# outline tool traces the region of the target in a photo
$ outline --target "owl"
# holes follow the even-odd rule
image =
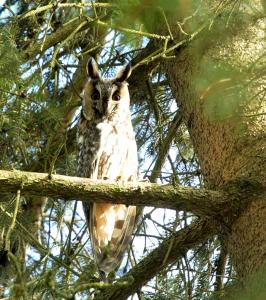
[[[130,97],[126,80],[130,76],[131,70],[130,64],[126,65],[114,78],[109,80],[101,78],[96,61],[92,58],[89,58],[87,66],[87,71],[89,79],[84,88],[83,95],[82,108],[78,124],[77,141],[78,152],[77,163],[77,170],[78,176],[93,179],[108,180],[108,182],[126,181],[136,181],[138,176],[138,170],[137,147],[131,120],[130,107]],[[101,202],[93,203],[83,202],[83,208],[90,234],[94,258],[101,274],[106,276],[117,269],[130,242],[135,223],[136,213],[136,207],[119,204],[99,203]]]

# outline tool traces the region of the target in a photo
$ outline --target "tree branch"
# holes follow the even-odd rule
[[[83,26],[79,29],[79,32],[87,29],[91,27],[94,21],[93,19],[89,21],[86,17],[82,17],[80,18],[76,18],[72,20],[66,24],[62,25],[57,31],[53,33],[48,36],[47,37],[44,43],[41,41],[37,42],[39,43],[34,43],[32,46],[25,50],[24,58],[26,62],[27,61],[35,58],[36,55],[42,53],[46,50],[64,40],[83,22]],[[84,21],[87,21],[87,23],[85,22]]]
[[[96,296],[94,300],[124,300],[128,298],[128,296],[132,295],[167,266],[181,258],[184,253],[210,238],[219,232],[220,227],[217,223],[210,219],[204,219],[193,223],[185,228],[175,233],[171,236],[163,241],[160,245],[139,263],[129,271],[126,275],[121,278],[111,287],[107,287]],[[128,282],[127,284],[121,285],[122,282]]]
[[[66,200],[76,200],[113,203],[120,203],[128,205],[149,206],[188,211],[200,216],[213,216],[219,215],[229,206],[229,202],[233,200],[226,192],[178,186],[153,184],[149,183],[108,183],[108,181],[94,181],[86,178],[72,177],[60,175],[53,175],[50,179],[48,174],[16,171],[0,171],[0,193],[15,193],[20,188],[22,195],[30,195],[43,196],[55,198],[62,198]]]
[[[160,147],[157,157],[150,179],[152,182],[156,180],[160,173],[166,157],[169,152],[171,146],[174,139],[176,135],[176,133],[181,124],[182,120],[182,113],[178,110],[170,126],[167,134],[162,145]]]
[[[35,16],[48,10],[54,9],[57,8],[75,8],[82,9],[90,7],[97,7],[110,8],[115,6],[111,3],[99,3],[95,2],[97,3],[62,3],[50,4],[40,7],[38,7],[35,9],[28,11],[25,13],[21,15],[17,16],[20,20],[30,17]]]

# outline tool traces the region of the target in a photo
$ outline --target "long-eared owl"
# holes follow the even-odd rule
[[[94,179],[106,179],[109,181],[137,181],[138,169],[137,148],[131,120],[130,107],[130,101],[127,80],[131,72],[130,64],[126,65],[114,78],[109,80],[100,77],[97,64],[93,58],[89,58],[87,69],[89,79],[84,89],[82,108],[78,125],[77,143],[78,145],[78,166],[77,170],[78,176]],[[88,203],[83,202],[83,208],[91,238],[93,253],[99,270],[107,275],[118,267],[130,242],[135,223],[136,207],[117,204],[99,203]]]

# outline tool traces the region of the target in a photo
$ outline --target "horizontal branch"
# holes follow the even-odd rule
[[[121,278],[111,287],[106,287],[99,295],[95,297],[95,300],[126,300],[128,297],[136,292],[157,274],[170,264],[175,262],[185,254],[189,249],[193,249],[201,243],[203,243],[208,239],[219,232],[219,224],[213,221],[213,219],[206,219],[198,221],[175,233],[165,240],[146,257],[142,260],[125,275]],[[121,282],[129,282],[121,287]]]
[[[53,175],[49,177],[49,174],[17,171],[0,171],[0,193],[15,193],[20,188],[22,195],[28,195],[45,196],[55,198],[60,198],[66,200],[78,200],[95,202],[118,203],[129,205],[148,206],[188,211],[200,216],[212,216],[221,211],[229,200],[227,194],[222,191],[216,191],[179,186],[154,184],[141,182],[137,183],[110,183],[107,181],[96,181],[85,178],[73,177],[58,175]]]

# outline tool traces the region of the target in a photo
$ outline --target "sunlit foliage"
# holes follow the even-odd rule
[[[245,114],[245,107],[252,104],[254,90],[265,100],[265,87],[261,84],[265,77],[265,50],[261,41],[263,22],[259,20],[262,13],[258,1],[205,1],[110,1],[106,2],[76,1],[21,1],[11,0],[0,9],[0,148],[1,152],[0,169],[12,169],[75,175],[76,165],[76,123],[82,97],[82,88],[87,79],[85,65],[89,56],[97,57],[104,76],[111,77],[116,69],[132,60],[134,69],[129,88],[132,93],[132,117],[139,151],[140,171],[142,176],[161,183],[180,184],[197,187],[203,187],[203,180],[197,157],[186,126],[182,121],[182,108],[172,94],[168,76],[162,68],[163,61],[182,54],[182,48],[193,42],[191,50],[196,56],[205,51],[201,64],[190,79],[197,94],[211,123],[231,118],[238,118]],[[15,260],[11,262],[17,276],[13,279],[7,278],[2,285],[2,295],[28,299],[69,299],[76,294],[79,299],[85,299],[98,291],[100,278],[93,261],[89,239],[80,203],[67,203],[60,199],[49,199],[44,210],[39,236],[29,231],[31,226],[23,215],[23,208],[19,209],[19,221],[24,227],[18,224],[14,230],[28,243],[25,267]],[[215,238],[184,254],[182,258],[158,274],[138,292],[139,299],[208,299],[222,277],[222,287],[235,279],[230,260],[220,261],[224,249],[219,237]],[[197,217],[186,213],[146,208],[140,218],[132,244],[118,273],[119,277],[151,252],[165,237],[191,223]],[[254,21],[248,30],[259,36],[254,48],[249,44],[241,21],[243,17]],[[15,202],[14,198],[11,207],[1,201],[1,209],[13,213]],[[8,216],[0,220],[2,235],[7,229],[3,220],[11,220]],[[239,49],[242,42],[242,48],[249,47],[250,55],[246,57]],[[171,127],[180,114],[173,136],[169,135]],[[224,45],[215,42],[217,32],[223,37]],[[217,274],[218,263],[224,263],[223,274]],[[160,156],[167,140],[168,144],[166,155]],[[21,199],[22,203],[30,203],[31,199]],[[239,39],[238,24],[243,33]],[[151,44],[156,46],[146,51]],[[205,37],[198,41],[200,34]],[[138,76],[142,82],[137,84]]]

